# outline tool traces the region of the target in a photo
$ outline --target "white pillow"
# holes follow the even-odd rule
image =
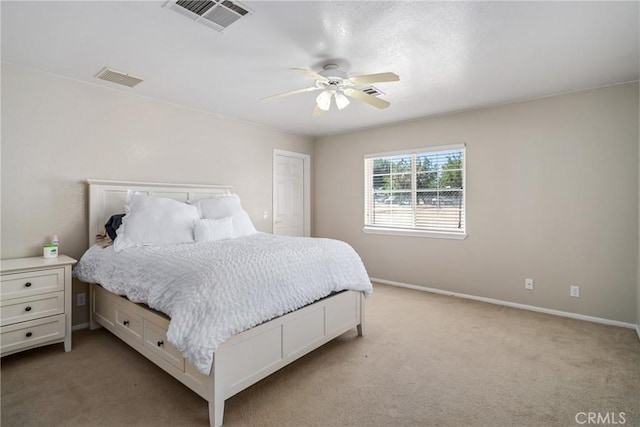
[[[231,216],[220,219],[200,219],[195,222],[194,234],[196,242],[204,242],[231,239],[233,236],[233,224]]]
[[[208,219],[219,219],[231,216],[233,224],[233,237],[240,237],[257,233],[257,231],[252,223],[248,214],[242,209],[239,196],[235,194],[221,195],[206,199],[201,199],[192,203],[199,208],[203,218]]]
[[[169,198],[155,197],[129,191],[125,205],[125,215],[120,226],[117,231],[117,235],[113,248],[117,252],[127,248],[148,245],[155,245],[194,242],[193,230],[195,221],[199,219],[198,208]]]

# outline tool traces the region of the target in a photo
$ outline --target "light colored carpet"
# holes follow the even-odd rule
[[[564,426],[579,425],[575,417],[578,412],[596,412],[620,423],[622,411],[626,426],[640,426],[640,344],[635,331],[377,284],[372,298],[367,301],[365,338],[356,337],[355,329],[225,402],[225,426]],[[74,332],[73,351],[64,354],[62,343],[2,358],[1,377],[1,426],[208,426],[207,403],[104,330]]]

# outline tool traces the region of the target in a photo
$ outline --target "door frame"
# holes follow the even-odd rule
[[[308,154],[294,152],[278,149],[273,149],[272,177],[272,234],[275,229],[276,185],[276,164],[277,164],[276,160],[278,156],[290,157],[303,159],[303,193],[303,210],[304,226],[303,235],[310,238],[311,232],[310,204],[311,198],[311,156]]]

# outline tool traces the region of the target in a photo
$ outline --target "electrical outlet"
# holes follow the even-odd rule
[[[571,285],[570,288],[570,296],[572,297],[579,298],[580,294],[580,287],[577,285]]]
[[[77,306],[84,306],[86,303],[86,293],[81,293],[77,294]]]
[[[533,290],[534,288],[534,280],[532,279],[527,278],[526,280],[525,278],[525,289],[529,290]]]

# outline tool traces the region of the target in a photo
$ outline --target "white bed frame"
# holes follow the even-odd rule
[[[169,321],[168,317],[141,304],[135,304],[122,297],[106,291],[100,285],[90,284],[90,326],[92,330],[103,326],[157,365],[208,401],[210,426],[217,427],[222,425],[225,400],[336,337],[356,326],[359,337],[363,335],[364,317],[364,297],[362,292],[346,291],[331,296],[238,334],[220,345],[215,353],[211,371],[208,376],[198,372],[166,338]],[[96,234],[104,232],[104,225],[111,215],[125,212],[123,208],[128,189],[183,201],[205,198],[232,191],[230,186],[175,184],[89,180],[89,245],[94,245]]]

